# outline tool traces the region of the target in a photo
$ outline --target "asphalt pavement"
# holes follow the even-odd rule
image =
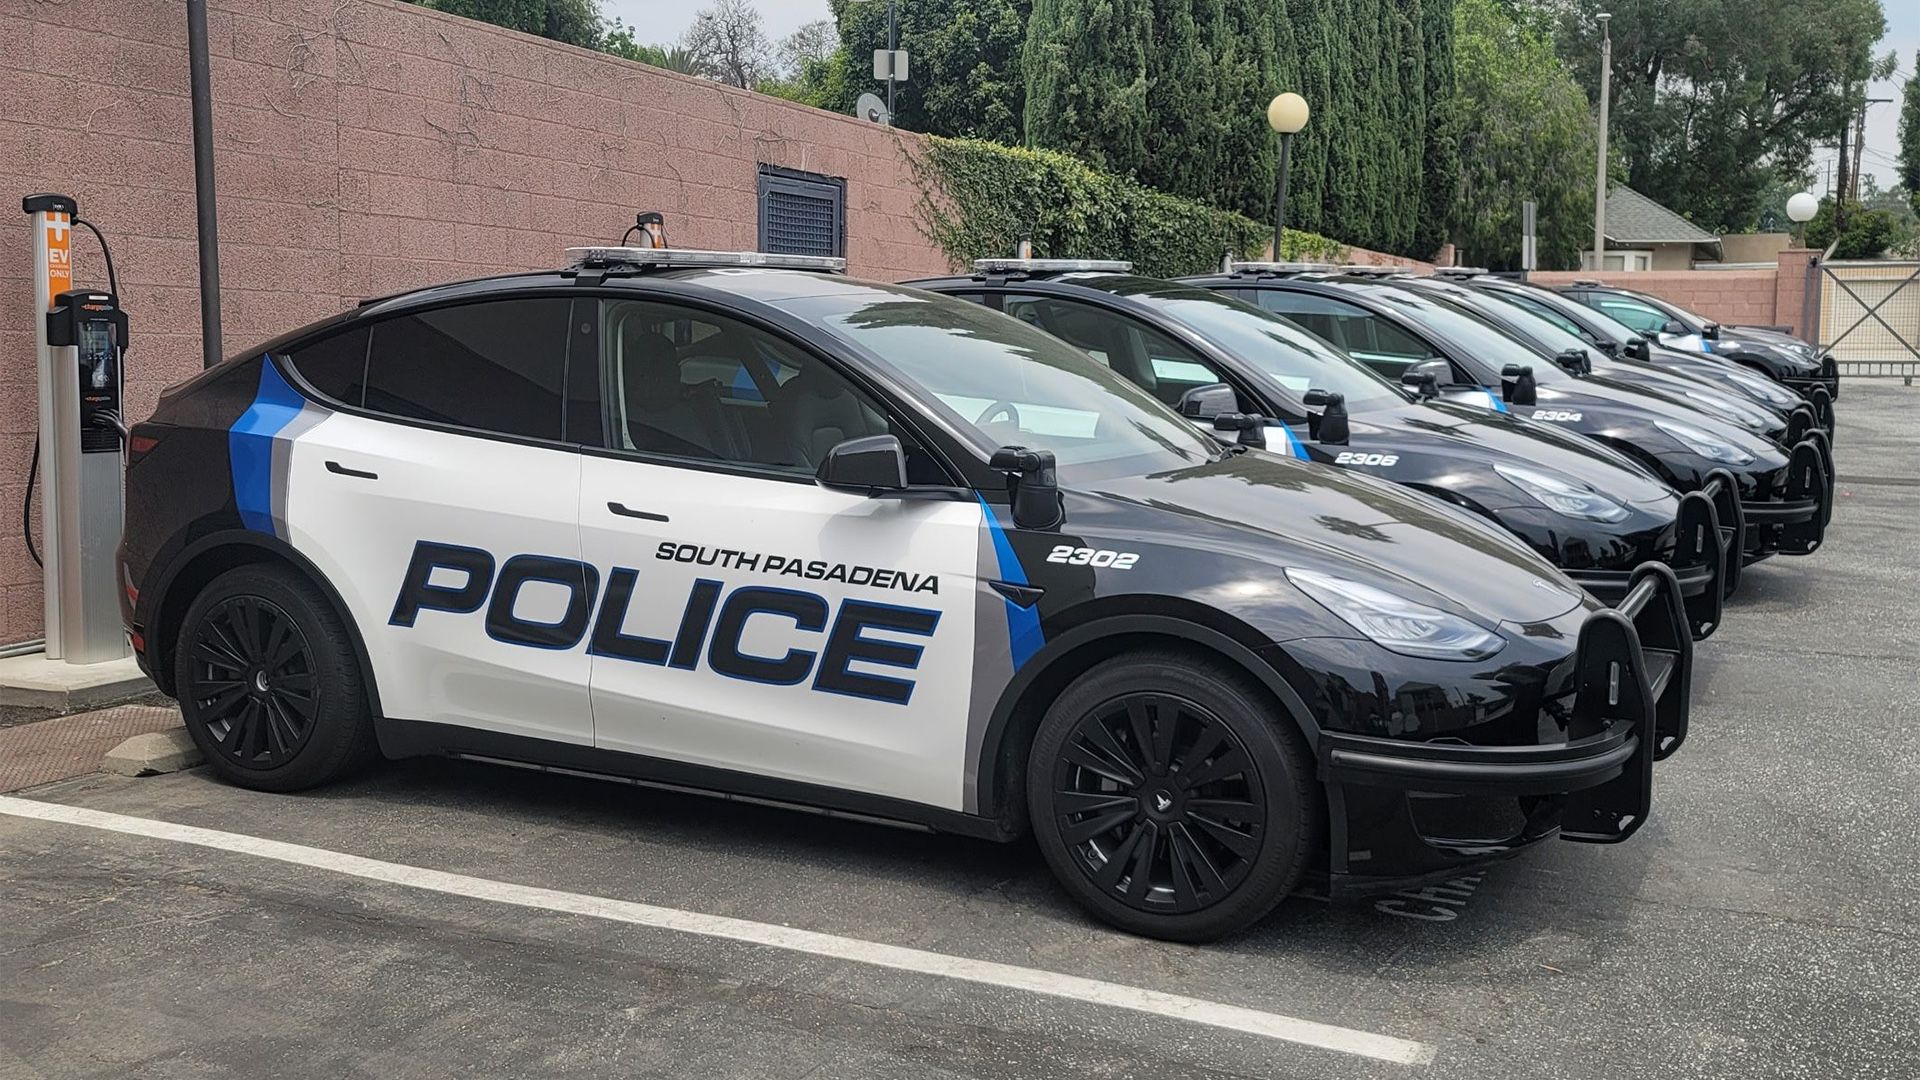
[[[1839,506],[1823,551],[1751,567],[1718,635],[1700,646],[1690,742],[1659,770],[1653,820],[1624,846],[1552,844],[1443,888],[1351,906],[1292,900],[1250,933],[1202,948],[1135,939],[1095,924],[1063,899],[1030,844],[1003,846],[745,804],[471,763],[415,760],[306,796],[269,796],[221,785],[203,770],[141,780],[95,774],[14,794],[79,821],[20,817],[0,798],[0,1077],[435,1077],[446,1076],[905,1077],[1911,1077],[1920,1071],[1920,748],[1920,674],[1920,469],[1913,432],[1920,388],[1850,382],[1839,405]],[[1415,1050],[1400,1064],[1378,1046]]]

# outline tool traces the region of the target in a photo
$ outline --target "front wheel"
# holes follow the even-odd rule
[[[1028,804],[1038,845],[1055,875],[1074,898],[1099,918],[1130,932],[1178,941],[1208,941],[1243,929],[1267,914],[1297,885],[1324,811],[1302,741],[1269,699],[1239,671],[1219,661],[1164,651],[1137,651],[1110,658],[1081,675],[1051,707],[1036,733],[1027,771]]]
[[[194,599],[183,620],[174,658],[179,702],[189,733],[219,776],[238,785],[269,791],[294,791],[331,781],[375,754],[375,737],[362,674],[342,617],[313,584],[285,567],[248,564],[218,576]]]

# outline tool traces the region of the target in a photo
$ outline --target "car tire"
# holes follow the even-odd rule
[[[216,773],[239,786],[275,792],[297,791],[334,780],[378,754],[364,678],[346,625],[337,610],[309,580],[284,567],[254,563],[219,575],[196,596],[186,612],[174,650],[175,688],[188,731]]]
[[[1208,941],[1239,931],[1267,915],[1297,885],[1321,829],[1325,806],[1302,739],[1270,697],[1241,671],[1212,657],[1169,650],[1137,650],[1105,660],[1079,676],[1047,711],[1034,736],[1026,776],[1028,806],[1037,844],[1057,879],[1075,900],[1103,921],[1136,934],[1185,942]]]

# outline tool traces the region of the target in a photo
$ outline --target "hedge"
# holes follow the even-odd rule
[[[1057,152],[1014,148],[986,141],[933,136],[913,162],[922,191],[919,210],[921,228],[959,269],[977,258],[1013,256],[1021,239],[1031,239],[1036,257],[1128,259],[1145,275],[1169,277],[1217,269],[1226,252],[1250,258],[1263,252],[1271,239],[1271,227],[1241,215],[1148,188],[1130,179],[1105,174],[1068,155]],[[1337,262],[1345,259],[1345,247],[1318,234],[1287,230],[1282,258]]]

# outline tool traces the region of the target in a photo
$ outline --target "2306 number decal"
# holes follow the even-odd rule
[[[1336,456],[1335,464],[1390,467],[1398,462],[1398,454],[1363,453],[1359,452],[1341,452]]]
[[[1126,570],[1133,568],[1139,557],[1137,553],[1079,547],[1068,545],[1059,545],[1052,549],[1047,558],[1048,562]]]

